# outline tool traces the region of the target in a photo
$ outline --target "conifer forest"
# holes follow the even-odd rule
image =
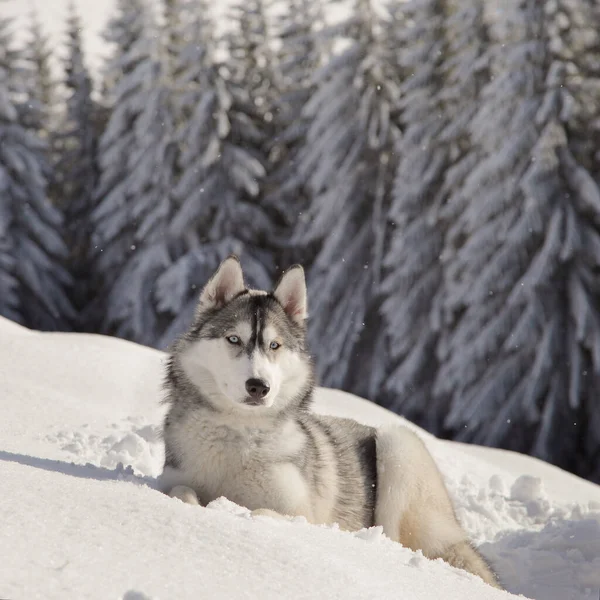
[[[268,288],[282,269],[298,261],[305,266],[309,288],[309,340],[321,385],[343,389],[374,400],[442,437],[525,452],[600,482],[600,4],[595,0],[350,0],[343,20],[328,17],[335,0],[241,0],[227,9],[227,27],[215,27],[209,0],[119,0],[103,34],[110,56],[100,74],[90,73],[82,43],[82,26],[74,8],[64,26],[61,48],[51,44],[39,18],[32,14],[26,44],[15,41],[13,20],[0,18],[0,315],[37,330],[104,333],[163,349],[189,325],[201,286],[229,253],[239,254],[249,286]]]

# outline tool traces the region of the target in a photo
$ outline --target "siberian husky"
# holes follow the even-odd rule
[[[225,260],[203,289],[192,326],[172,347],[167,368],[166,384],[169,409],[164,422],[165,464],[161,480],[165,492],[187,503],[205,505],[221,496],[250,509],[254,515],[303,516],[312,524],[338,524],[341,529],[354,530],[379,525],[388,537],[432,559],[438,558],[481,577],[488,584],[500,587],[492,570],[469,541],[457,518],[443,481],[433,459],[418,436],[403,426],[375,429],[348,419],[321,416],[311,412],[314,383],[313,369],[306,345],[307,294],[303,269],[296,265],[283,274],[272,292],[246,289],[239,260],[233,255]]]

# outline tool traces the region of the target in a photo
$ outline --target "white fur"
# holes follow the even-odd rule
[[[309,486],[296,466],[291,463],[280,463],[273,468],[273,483],[274,487],[280,490],[280,505],[279,512],[285,515],[298,516],[303,516],[310,522],[316,522],[313,513]]]
[[[300,428],[295,421],[290,420],[282,424],[280,428],[281,436],[281,445],[279,449],[281,456],[291,456],[301,451],[304,443],[304,435]]]
[[[378,493],[375,520],[387,536],[413,549],[421,549],[427,557],[437,557],[451,546],[466,540],[466,535],[456,519],[451,502],[439,471],[432,457],[418,436],[406,427],[395,426],[380,429],[377,434],[377,451]]]
[[[303,436],[296,422],[289,421],[280,428],[274,428],[271,417],[250,416],[245,423],[234,413],[217,413],[200,410],[191,412],[184,420],[174,425],[172,445],[177,454],[180,467],[175,469],[166,466],[160,479],[162,488],[170,491],[171,495],[190,503],[189,488],[197,491],[199,500],[204,506],[222,495],[252,510],[269,507],[280,513],[295,516],[304,514],[309,520],[312,512],[309,488],[297,468],[284,458],[302,450]],[[275,456],[279,457],[279,461],[272,461]]]
[[[182,367],[191,382],[214,402],[226,407],[230,407],[241,402],[245,394],[245,381],[249,378],[250,368],[247,360],[237,361],[231,360],[231,349],[227,347],[228,342],[224,338],[217,340],[202,339],[193,343],[183,351],[180,358]]]
[[[242,322],[237,323],[236,327],[231,329],[230,331],[227,331],[226,336],[236,335],[240,337],[240,338],[245,345],[249,340],[252,334],[252,328],[250,324],[246,322],[242,321]]]
[[[180,500],[185,503],[195,505],[199,505],[198,499],[196,494],[194,490],[187,486],[183,485],[176,485],[170,490],[169,495]]]
[[[268,344],[272,341],[280,341],[276,328],[269,324],[264,327],[263,335],[267,344]]]
[[[257,509],[252,511],[251,513],[253,517],[265,517],[272,518],[278,520],[289,520],[289,518],[282,514],[267,508],[263,508],[261,509]]]

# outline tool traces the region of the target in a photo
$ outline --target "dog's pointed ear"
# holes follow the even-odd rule
[[[205,286],[201,293],[197,313],[213,308],[221,308],[246,289],[243,279],[243,275],[241,265],[236,255],[231,255],[220,264],[217,270]]]
[[[308,316],[307,311],[307,291],[304,272],[303,268],[299,265],[294,265],[282,274],[274,290],[273,295],[279,302],[288,316],[294,321],[302,324]]]

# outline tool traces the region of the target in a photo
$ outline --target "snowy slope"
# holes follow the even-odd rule
[[[249,517],[247,510],[220,499],[207,508],[192,507],[164,496],[152,488],[162,463],[160,388],[162,353],[102,336],[34,333],[0,318],[0,482],[0,598],[124,598],[128,600],[186,598],[290,598],[491,600],[512,597],[440,562],[428,560],[387,540],[377,528],[353,534],[307,524],[301,518],[292,523]],[[597,599],[600,586],[600,488],[536,460],[506,452],[443,442],[421,432],[442,468],[461,519],[486,556],[494,562],[508,590],[541,600]],[[401,420],[384,409],[342,392],[318,390],[317,410],[376,424]]]

